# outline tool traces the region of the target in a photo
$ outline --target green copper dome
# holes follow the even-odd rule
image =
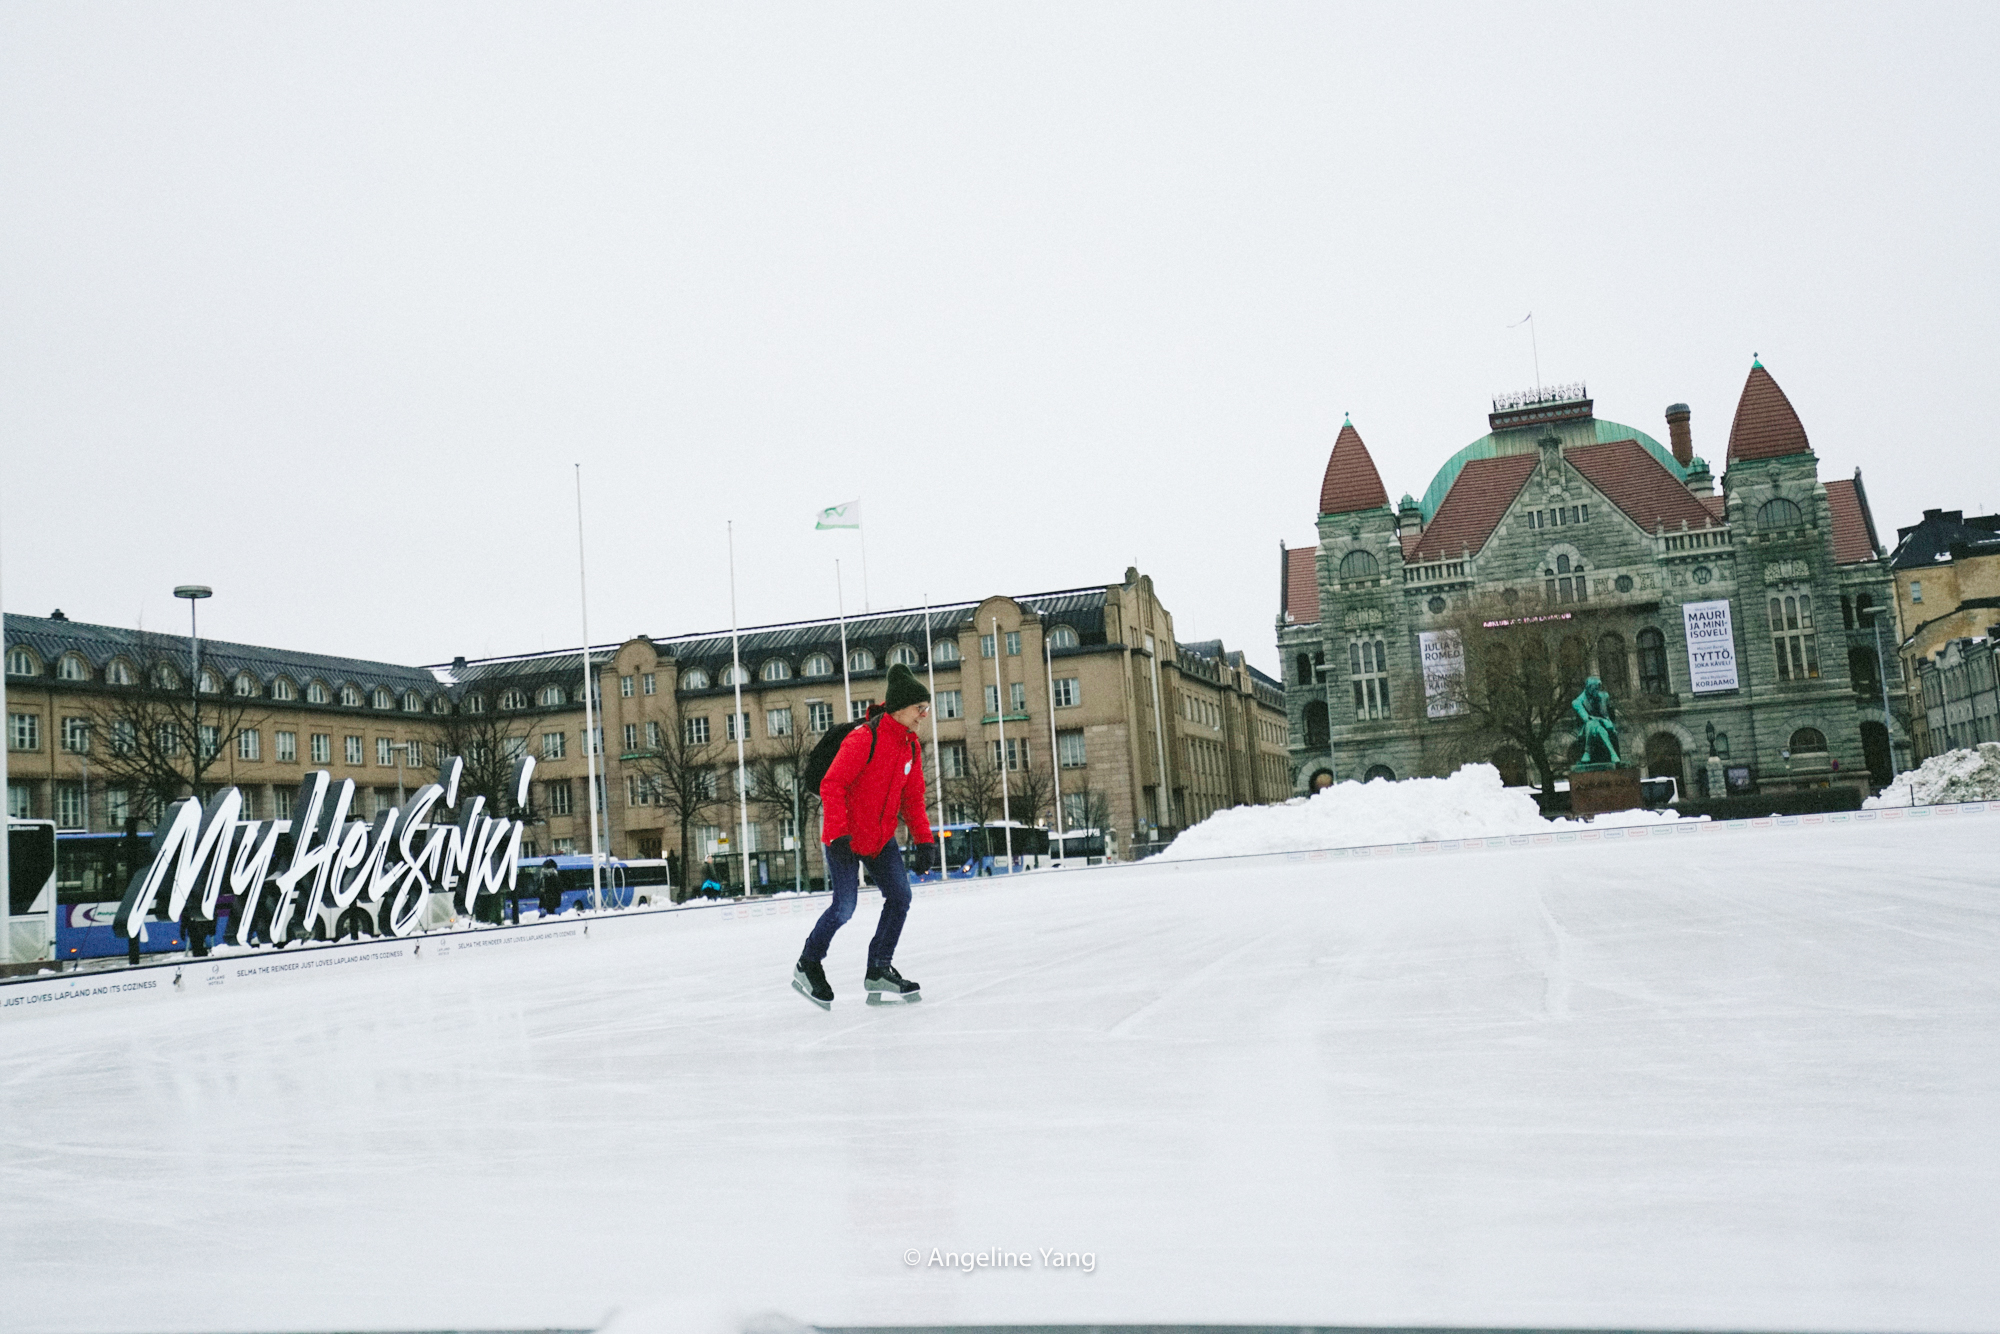
[[[1496,457],[1498,453],[1494,435],[1490,433],[1455,453],[1438,471],[1421,499],[1420,510],[1423,522],[1428,524],[1466,463],[1474,460]],[[1689,471],[1677,462],[1669,449],[1644,432],[1612,421],[1599,418],[1593,421],[1597,444],[1634,438],[1679,481],[1685,482]]]

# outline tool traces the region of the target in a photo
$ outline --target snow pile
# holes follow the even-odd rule
[[[1953,750],[1926,760],[1919,768],[1900,775],[1894,783],[1863,803],[1864,809],[1992,800],[2000,800],[2000,743],[1984,742],[1973,748]]]
[[[1159,857],[1175,860],[1572,830],[1586,827],[1583,820],[1544,820],[1533,797],[1522,789],[1507,789],[1492,764],[1467,764],[1449,777],[1339,783],[1314,795],[1278,805],[1242,806],[1219,812],[1182,833]],[[1638,810],[1599,815],[1590,823],[1597,827],[1665,822],[1678,818],[1673,813]]]

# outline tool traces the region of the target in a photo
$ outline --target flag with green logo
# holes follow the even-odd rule
[[[859,511],[860,502],[856,500],[836,505],[820,511],[817,517],[816,530],[841,529],[859,529],[862,525]]]

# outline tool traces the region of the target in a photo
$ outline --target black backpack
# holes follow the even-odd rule
[[[824,779],[846,738],[857,728],[866,726],[870,731],[869,758],[871,761],[879,735],[879,721],[883,715],[876,706],[865,719],[846,722],[829,729],[816,744],[808,756],[801,776],[802,790],[817,795]]]

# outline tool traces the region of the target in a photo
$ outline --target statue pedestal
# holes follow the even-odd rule
[[[1601,767],[1578,765],[1569,772],[1571,814],[1576,817],[1640,808],[1643,804],[1638,767],[1628,765]]]

